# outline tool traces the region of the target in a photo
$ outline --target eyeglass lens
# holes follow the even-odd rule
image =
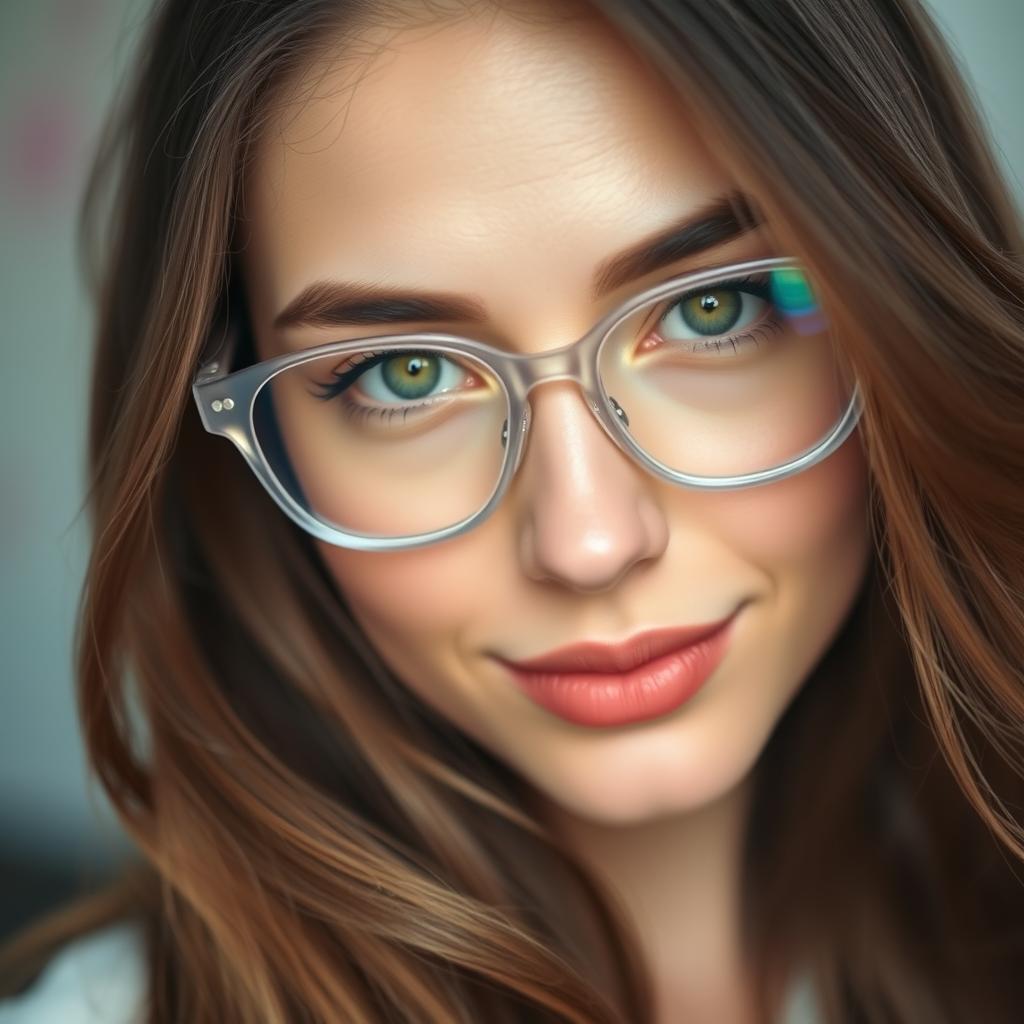
[[[611,328],[598,346],[598,370],[602,388],[618,408],[618,417],[638,446],[669,470],[708,477],[741,475],[781,466],[818,445],[841,420],[853,390],[805,271],[793,266],[737,276],[734,271],[634,309]],[[258,392],[253,410],[256,440],[266,461],[292,498],[317,518],[343,530],[387,537],[419,535],[452,526],[479,511],[494,494],[508,449],[503,434],[510,411],[506,390],[493,369],[474,357],[425,346],[399,350],[363,350],[309,360],[277,374]]]

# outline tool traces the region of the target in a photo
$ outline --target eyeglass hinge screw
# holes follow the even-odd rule
[[[214,412],[229,411],[234,408],[234,401],[230,398],[225,398],[224,400],[216,399],[211,402],[211,408]]]

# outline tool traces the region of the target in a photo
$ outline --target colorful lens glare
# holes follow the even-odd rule
[[[800,334],[813,334],[823,330],[825,323],[823,314],[815,298],[809,282],[805,274],[797,268],[788,268],[774,271],[771,276],[771,294],[776,307],[786,315],[793,329]]]

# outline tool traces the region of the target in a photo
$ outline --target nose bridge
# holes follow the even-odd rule
[[[525,358],[520,364],[520,379],[526,396],[541,383],[556,380],[576,380],[587,387],[583,344],[585,338],[556,350],[533,354]]]
[[[520,356],[515,359],[516,382],[525,406],[524,413],[524,434],[528,437],[532,419],[532,392],[541,385],[556,382],[574,383],[579,396],[590,415],[594,417],[604,433],[609,434],[593,396],[596,390],[596,375],[591,364],[596,328],[592,329],[576,340],[558,349]],[[514,470],[518,471],[525,449],[525,444],[520,447]],[[614,443],[615,438],[606,438]]]
[[[570,400],[571,386],[551,389],[550,399],[537,403],[526,403],[527,423],[515,470],[530,447],[534,453],[526,476],[519,480],[522,510],[520,552],[527,573],[537,579],[556,579],[578,589],[600,590],[613,585],[634,563],[658,555],[666,541],[666,525],[639,478],[636,467],[619,452],[589,394],[594,384],[590,380],[591,350],[586,343],[594,336],[588,335],[571,345],[552,352],[535,354],[519,362],[522,387],[528,396],[540,383],[575,382],[585,409],[580,409]]]

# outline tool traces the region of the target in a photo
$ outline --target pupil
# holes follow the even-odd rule
[[[712,295],[705,295],[701,301],[701,307],[706,311],[711,311],[718,307],[718,300]]]

